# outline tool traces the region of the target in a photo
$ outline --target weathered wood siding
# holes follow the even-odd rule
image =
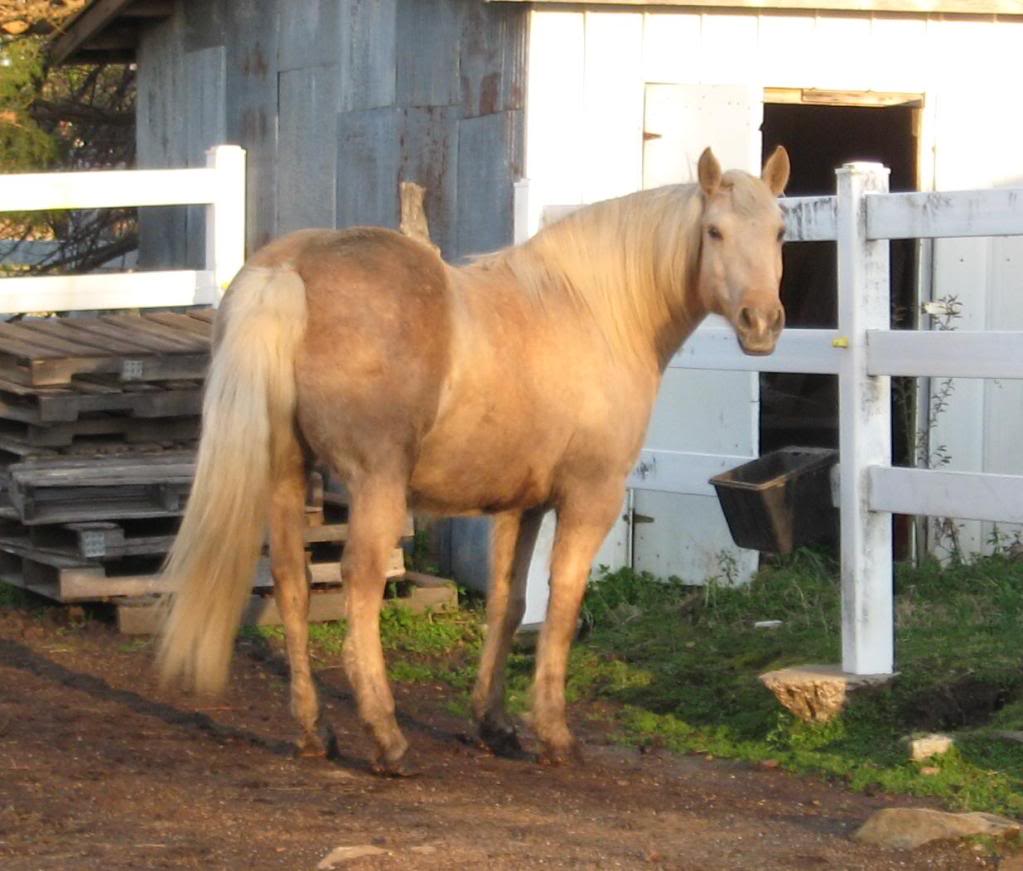
[[[371,224],[397,227],[399,216],[398,181],[415,181],[427,188],[426,209],[435,240],[449,259],[510,243],[512,234],[512,182],[522,174],[526,9],[461,0],[178,0],[175,16],[146,34],[139,52],[138,153],[141,167],[198,166],[207,147],[225,141],[242,145],[248,153],[248,244],[250,251],[279,234],[302,227]],[[203,244],[196,214],[168,210],[143,216],[142,258],[147,266],[199,265]]]

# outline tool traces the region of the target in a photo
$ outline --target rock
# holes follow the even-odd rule
[[[827,722],[844,710],[850,693],[863,687],[882,684],[890,680],[894,675],[854,675],[843,672],[839,666],[808,665],[783,669],[766,673],[760,676],[760,680],[775,694],[781,704],[802,720],[816,722]]]
[[[1020,831],[1020,823],[1004,817],[986,813],[950,813],[924,808],[886,808],[874,813],[852,837],[858,841],[883,847],[902,849],[912,849],[937,840],[959,839],[977,835],[998,837]]]
[[[779,620],[763,620],[761,621],[756,621],[753,625],[755,629],[775,629],[779,628],[783,625],[783,621]]]
[[[341,846],[336,848],[321,860],[317,866],[318,871],[328,871],[346,862],[369,856],[386,855],[387,851],[372,845],[358,845],[354,846]]]
[[[946,735],[933,733],[921,737],[904,739],[908,742],[910,757],[915,761],[922,761],[935,756],[943,755],[953,748],[955,739]]]

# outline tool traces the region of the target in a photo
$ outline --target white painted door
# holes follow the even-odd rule
[[[644,187],[695,181],[697,160],[704,147],[711,146],[723,167],[758,172],[761,152],[762,90],[747,86],[725,86],[650,84],[646,88],[643,179]],[[755,373],[667,369],[645,442],[647,451],[690,452],[753,456],[758,453],[758,381]],[[634,495],[633,562],[635,569],[649,571],[658,576],[678,576],[690,583],[701,583],[714,575],[746,580],[757,566],[757,554],[734,546],[715,496],[669,493],[637,489]]]

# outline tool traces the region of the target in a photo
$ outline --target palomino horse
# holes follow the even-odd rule
[[[495,514],[486,639],[472,705],[481,739],[497,751],[517,749],[516,733],[504,707],[504,669],[513,633],[522,618],[527,567],[543,512],[553,507],[557,517],[547,618],[538,641],[532,719],[546,760],[560,762],[575,752],[564,700],[565,666],[592,560],[621,508],[627,478],[640,450],[663,370],[683,341],[710,311],[728,318],[747,354],[771,353],[785,321],[779,298],[783,222],[777,199],[788,179],[789,159],[779,147],[765,164],[761,180],[739,171],[723,172],[708,148],[698,162],[698,183],[645,191],[583,208],[528,241],[456,269],[421,244],[384,229],[308,230],[282,237],[254,255],[231,285],[216,320],[215,349],[206,389],[196,480],[166,571],[176,590],[159,646],[162,675],[213,692],[225,685],[234,638],[268,525],[276,601],[286,626],[293,712],[301,727],[303,752],[325,753],[333,739],[322,721],[307,652],[309,588],[302,546],[306,472],[314,457],[330,465],[350,493],[349,535],[342,560],[349,626],[343,657],[362,721],[376,743],[375,768],[399,774],[408,744],[398,727],[378,631],[386,564],[410,507],[442,514]]]

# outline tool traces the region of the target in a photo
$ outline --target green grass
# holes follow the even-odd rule
[[[22,609],[34,607],[35,603],[31,594],[20,588],[0,581],[0,608],[20,608]]]
[[[601,574],[591,585],[583,608],[583,638],[573,648],[567,691],[570,702],[607,722],[622,743],[757,762],[768,760],[790,770],[827,777],[861,790],[877,790],[933,797],[954,809],[985,810],[1023,817],[1023,745],[993,737],[993,731],[1023,729],[1023,563],[999,556],[948,566],[900,567],[896,580],[898,678],[884,687],[860,692],[840,718],[824,725],[804,724],[784,710],[757,678],[763,672],[793,664],[840,662],[840,603],[836,565],[814,552],[801,552],[762,570],[751,584],[740,588],[716,582],[700,588],[628,571]],[[442,684],[449,688],[447,710],[465,717],[483,635],[483,614],[478,604],[455,613],[416,615],[399,606],[382,612],[381,629],[391,677],[396,682]],[[955,733],[956,747],[950,754],[922,765],[909,761],[904,739],[913,733],[940,730]],[[516,649],[508,662],[508,707],[517,714],[527,710],[534,654]],[[338,660],[344,637],[343,622],[315,627],[310,634],[313,654],[322,665]],[[247,630],[270,644],[282,644],[280,629]],[[782,620],[777,629],[755,630],[754,621]]]
[[[1023,815],[1023,746],[991,737],[991,729],[1023,729],[1023,565],[998,556],[945,568],[932,564],[917,569],[901,568],[896,579],[898,678],[885,688],[859,694],[841,717],[823,726],[803,723],[780,708],[756,676],[793,663],[840,661],[839,599],[835,567],[816,555],[805,552],[761,572],[751,585],[737,589],[714,585],[699,590],[624,573],[605,575],[595,583],[588,601],[594,628],[575,658],[573,684],[580,695],[620,702],[622,740],[635,744],[657,744],[679,752],[700,752],[754,762],[771,759],[790,769],[833,777],[860,788],[938,797],[952,807]],[[958,730],[956,750],[924,767],[908,760],[903,739],[915,731]],[[753,630],[755,620],[782,619],[777,630]],[[628,672],[609,684],[609,660]]]

